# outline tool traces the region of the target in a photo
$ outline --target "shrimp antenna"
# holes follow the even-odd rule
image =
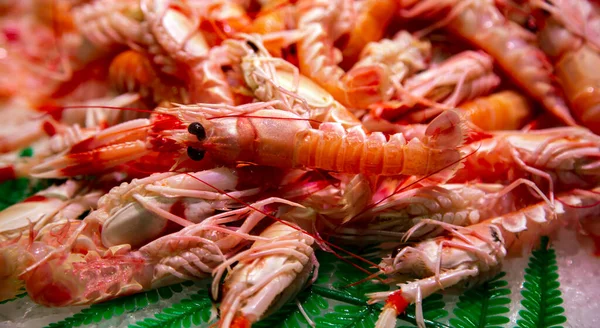
[[[364,278],[352,283],[351,283],[344,286],[342,287],[345,288],[356,286],[365,282],[372,279],[381,279],[378,277],[385,273],[382,271],[378,271]]]
[[[208,120],[227,118],[251,118],[272,119],[288,120],[301,121],[305,121],[311,123],[320,124],[324,122],[317,120],[308,118],[304,118],[298,117],[299,118],[289,117],[283,117],[261,116],[255,116],[243,114],[236,114],[232,115],[218,116],[208,118]]]
[[[146,113],[154,113],[154,111],[145,109],[129,107],[122,107],[99,105],[63,105],[65,106],[57,105],[46,104],[39,106],[40,110],[46,112],[42,116],[46,115],[50,115],[55,112],[61,111],[65,109],[83,109],[98,108],[115,110],[119,110],[132,111]],[[170,115],[165,113],[161,113],[165,115]]]

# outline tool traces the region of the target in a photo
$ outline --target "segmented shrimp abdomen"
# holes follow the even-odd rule
[[[530,101],[525,97],[517,92],[508,90],[496,93],[486,97],[481,97],[460,105],[461,109],[466,111],[470,121],[477,126],[485,131],[504,130],[515,130],[519,129],[527,123],[533,115],[533,107]]]
[[[359,126],[346,130],[338,123],[323,123],[318,130],[312,129],[300,131],[296,136],[294,159],[294,166],[299,167],[317,168],[352,174],[398,175],[399,174],[424,176],[438,172],[460,161],[460,151],[453,149],[433,149],[428,147],[416,138],[407,143],[403,135],[399,133],[391,135],[388,141],[383,133],[377,132],[368,135]]]
[[[587,127],[596,133],[600,133],[600,54],[594,51],[587,46],[583,46],[576,51],[565,54],[555,66],[557,76],[561,84],[575,117],[579,120]]]
[[[515,82],[541,103],[554,115],[568,125],[576,125],[563,98],[552,77],[551,67],[545,54],[531,42],[535,37],[526,30],[519,26],[506,20],[493,4],[487,1],[475,2],[472,10],[463,10],[459,16],[448,25],[449,29],[493,56],[499,66],[503,68],[512,78]]]
[[[77,27],[84,36],[93,44],[100,49],[107,49],[114,48],[132,41],[143,44],[143,28],[139,20],[142,15],[139,2],[134,0],[124,0],[120,1],[95,1],[83,4],[72,9],[72,16]]]

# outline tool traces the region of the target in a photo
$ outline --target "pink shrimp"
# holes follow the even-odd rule
[[[386,108],[385,104],[375,104],[375,115],[395,121],[414,123],[424,122],[438,115],[445,109],[454,108],[464,101],[488,94],[493,89],[500,84],[500,78],[493,73],[493,62],[491,57],[483,52],[465,51],[454,56],[435,66],[431,67],[425,71],[406,79],[403,85],[396,83],[396,91],[399,99],[397,107]],[[420,109],[416,105],[421,103],[432,108]]]
[[[600,137],[584,128],[578,127],[562,127],[524,132],[500,131],[491,133],[493,137],[467,145],[474,153],[466,158],[464,170],[460,170],[457,174],[454,181],[476,180],[492,182],[503,181],[510,181],[519,177],[530,177],[537,184],[549,191],[552,199],[554,191],[562,191],[574,188],[587,188],[596,186],[599,182],[600,162],[599,158],[600,142]]]
[[[575,2],[563,0],[564,1],[531,1],[534,6],[549,11],[551,16],[546,19],[537,20],[542,27],[538,34],[539,45],[553,61],[556,74],[575,117],[584,125],[596,133],[600,133],[600,81],[600,24],[600,7],[585,0]]]
[[[397,314],[402,313],[410,303],[417,303],[417,321],[420,327],[424,327],[423,316],[421,305],[422,299],[440,290],[454,286],[470,287],[488,280],[498,272],[507,253],[530,249],[539,238],[574,220],[584,220],[594,218],[600,215],[600,197],[597,189],[594,191],[576,190],[560,195],[561,202],[553,210],[547,202],[542,202],[508,214],[496,217],[468,227],[461,227],[429,220],[427,224],[436,225],[448,231],[449,235],[423,241],[400,249],[398,253],[383,259],[381,264],[386,274],[411,274],[422,279],[399,284],[400,289],[392,292],[371,293],[369,303],[384,301],[385,305],[375,327],[389,327],[394,324]]]
[[[408,17],[415,17],[419,16],[435,19],[443,18],[434,24],[432,28],[443,27],[451,32],[460,36],[490,54],[515,82],[525,90],[535,99],[543,104],[545,108],[559,118],[568,125],[576,125],[558,88],[554,85],[549,63],[543,52],[533,45],[536,37],[520,26],[507,20],[496,7],[492,0],[446,0],[442,1],[428,0],[404,0],[401,4],[403,16]]]

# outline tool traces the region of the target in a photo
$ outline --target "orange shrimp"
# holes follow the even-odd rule
[[[313,80],[330,93],[337,101],[350,108],[365,108],[375,102],[387,100],[391,97],[388,78],[383,68],[378,65],[365,66],[354,71],[354,75],[349,79],[335,61],[333,43],[328,38],[323,27],[318,24],[311,24],[303,29],[307,35],[298,42],[298,55],[300,72]]]
[[[507,20],[497,8],[492,0],[405,0],[402,5],[404,17],[426,16],[434,19],[444,17],[427,30],[442,26],[451,32],[467,40],[476,46],[484,50],[493,57],[504,71],[521,87],[535,99],[544,105],[546,109],[569,125],[577,125],[572,117],[558,88],[554,85],[550,65],[544,53],[533,44],[535,36],[517,24]]]
[[[532,105],[528,99],[515,91],[502,91],[486,97],[480,97],[462,104],[459,106],[466,114],[468,120],[476,126],[486,131],[503,130],[516,130],[522,128],[533,116],[533,109]]]
[[[254,103],[236,107],[230,106],[205,104],[172,108],[157,108],[151,120],[138,119],[101,131],[98,135],[75,144],[69,151],[47,159],[31,171],[34,176],[53,177],[87,174],[137,160],[146,155],[157,154],[180,162],[187,159],[204,163],[204,156],[218,163],[229,164],[244,162],[287,168],[317,168],[348,173],[363,173],[381,175],[430,175],[441,171],[452,173],[462,159],[461,153],[457,148],[464,140],[465,130],[456,111],[447,111],[431,122],[423,140],[413,139],[408,142],[401,133],[387,137],[381,133],[366,134],[360,125],[346,130],[340,123],[322,123],[317,130],[312,128],[309,121],[293,113],[272,108],[279,103],[274,101],[269,103]],[[180,163],[174,167],[190,170],[184,164]]]
[[[204,35],[198,27],[200,23],[195,14],[197,9],[186,3],[175,4],[152,0],[137,1],[99,2],[82,5],[76,8],[79,29],[92,43],[101,48],[111,48],[129,46],[137,49],[144,48],[149,56],[151,61],[159,71],[183,81],[188,85],[189,101],[194,102],[215,102],[233,104],[233,99],[220,66],[214,62],[214,56]]]
[[[388,140],[383,134],[377,133],[367,135],[360,126],[345,130],[340,123],[322,123],[318,130],[311,128],[308,122],[291,113],[264,107],[252,112],[248,117],[240,116],[209,120],[197,115],[199,125],[206,132],[197,138],[187,138],[188,147],[209,153],[215,159],[225,163],[248,162],[286,168],[316,168],[346,173],[359,173],[379,175],[396,175],[400,174],[426,176],[454,167],[461,161],[461,153],[455,148],[461,144],[464,137],[458,116],[455,112],[449,112],[431,123],[425,140],[413,139],[408,143],[402,134],[391,135]],[[437,148],[437,139],[442,135],[453,138],[453,146]],[[231,126],[237,127],[232,131]]]
[[[160,64],[161,71],[187,82],[191,102],[203,102],[233,104],[233,96],[230,89],[217,57],[222,56],[221,49],[217,47],[210,48],[204,35],[198,27],[200,23],[194,14],[198,9],[191,6],[172,6],[158,1],[148,0],[151,4],[142,7],[146,19],[150,26],[151,40],[147,46],[153,57],[152,62]]]
[[[600,32],[600,8],[594,8],[593,4],[585,0],[575,2],[554,0],[549,2],[537,1],[531,1],[535,6],[550,12],[551,17],[540,21],[542,28],[538,34],[540,46],[554,61],[554,66],[556,74],[575,117],[584,125],[596,133],[600,133]]]

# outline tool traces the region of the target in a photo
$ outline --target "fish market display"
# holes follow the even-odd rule
[[[468,0],[43,0],[0,2],[0,182],[22,178],[48,182],[49,187],[0,212],[0,301],[12,299],[24,290],[34,302],[50,307],[89,305],[190,280],[210,280],[210,294],[218,311],[214,322],[217,327],[248,327],[276,312],[318,279],[317,249],[345,260],[348,254],[372,266],[363,279],[392,286],[390,291],[363,294],[370,304],[383,304],[376,327],[395,327],[397,316],[416,303],[416,323],[424,328],[423,299],[447,287],[471,288],[496,276],[506,257],[532,249],[539,239],[569,225],[583,230],[600,217],[600,72],[600,5],[590,0],[514,1]],[[378,263],[370,262],[351,252],[355,248],[377,250]],[[19,156],[27,148],[32,156]]]

